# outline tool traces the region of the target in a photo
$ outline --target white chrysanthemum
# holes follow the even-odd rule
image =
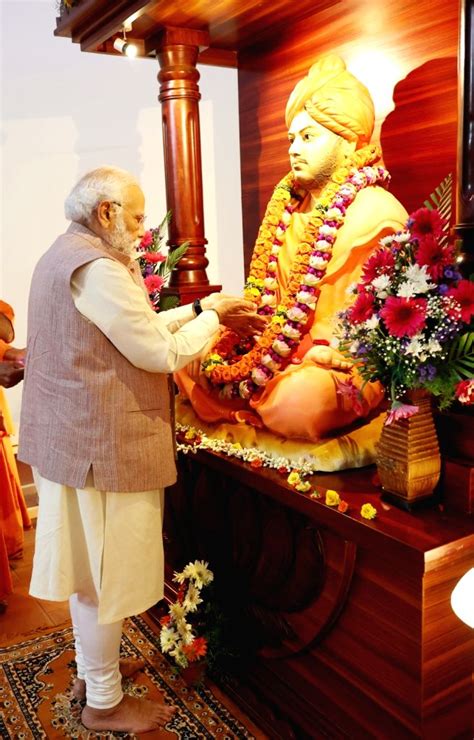
[[[434,355],[438,354],[442,352],[443,348],[439,342],[439,341],[433,338],[430,338],[426,344],[426,347],[427,351],[430,355]]]
[[[379,317],[375,314],[373,314],[370,318],[365,321],[364,325],[368,330],[372,330],[375,329],[379,325],[380,321]]]
[[[279,339],[275,339],[272,345],[272,349],[279,355],[283,357],[287,356],[291,353],[291,349],[285,341]]]
[[[357,290],[357,284],[356,282],[353,282],[346,288],[345,292],[347,295],[351,295],[355,293]]]
[[[179,634],[174,628],[166,626],[162,626],[160,633],[160,643],[162,651],[165,653],[169,652],[176,644],[179,639]]]
[[[387,289],[391,283],[389,275],[380,275],[374,279],[371,284],[375,288],[377,296],[381,298],[387,297]]]
[[[183,619],[176,623],[176,628],[180,638],[183,644],[188,645],[193,641],[194,637],[192,630],[192,626],[187,622]]]
[[[196,588],[194,584],[190,583],[185,597],[183,603],[188,612],[193,612],[197,610],[198,605],[202,603],[202,599],[200,597],[200,591]]]
[[[408,243],[411,239],[411,235],[407,232],[401,232],[403,233],[392,235],[391,239],[399,244],[403,244]]]
[[[170,606],[169,611],[172,616],[174,620],[178,621],[185,618],[187,612],[183,605],[175,603]]]
[[[386,236],[381,239],[380,238],[379,244],[385,247],[390,246],[393,240],[394,240],[394,236],[395,235],[391,234],[387,236]]]
[[[175,581],[179,584],[183,584],[186,579],[186,575],[185,577],[184,572],[174,572],[173,579]]]
[[[435,287],[431,281],[430,276],[427,272],[427,268],[425,265],[421,266],[414,264],[408,267],[404,275],[405,279],[403,283],[399,287],[397,293],[398,297],[410,298],[417,294],[425,293]]]
[[[340,339],[337,337],[333,336],[330,341],[330,347],[334,349],[339,349],[340,343]]]
[[[405,353],[416,357],[420,357],[426,349],[424,344],[421,340],[419,335],[414,335],[416,336],[412,337],[405,349]]]
[[[213,573],[208,568],[208,563],[203,561],[196,560],[192,563],[190,563],[185,567],[184,572],[188,578],[190,578],[194,580],[198,588],[209,584],[214,579]]]
[[[354,340],[349,347],[349,352],[354,355],[356,354],[359,348],[360,344],[361,343],[357,340]]]

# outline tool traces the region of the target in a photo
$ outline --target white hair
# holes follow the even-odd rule
[[[125,170],[111,166],[102,166],[84,175],[72,189],[65,202],[65,215],[68,220],[88,224],[95,208],[103,201],[108,201],[121,203],[124,189],[132,184],[140,187],[135,177]]]

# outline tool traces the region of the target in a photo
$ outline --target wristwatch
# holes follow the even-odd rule
[[[203,309],[201,303],[199,299],[195,299],[192,305],[192,307],[193,311],[196,317],[198,316],[202,313]]]

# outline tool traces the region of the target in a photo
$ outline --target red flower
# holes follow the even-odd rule
[[[145,252],[142,256],[147,262],[152,263],[160,263],[166,261],[166,256],[165,256],[160,252]]]
[[[420,244],[428,237],[432,237],[436,240],[441,236],[445,222],[442,218],[437,210],[433,210],[423,207],[411,214],[408,222],[408,226],[412,235],[419,240]]]
[[[171,621],[171,616],[169,615],[165,615],[167,616],[164,616],[159,620],[161,625],[163,626],[167,626]]]
[[[198,637],[193,640],[193,642],[188,645],[183,645],[182,650],[189,662],[193,662],[205,656],[207,652],[207,643],[206,638],[202,637]]]
[[[384,308],[381,309],[380,313],[390,334],[397,337],[411,337],[424,328],[425,324],[427,306],[427,302],[425,298],[411,299],[393,296],[387,298]]]
[[[467,379],[459,382],[456,387],[455,392],[455,398],[461,403],[465,405],[474,405],[474,379]]]
[[[451,245],[445,246],[441,246],[439,242],[430,234],[420,242],[415,254],[416,262],[421,266],[426,265],[428,272],[433,279],[439,281],[443,276],[445,266],[453,265],[454,257],[454,247]]]
[[[354,323],[361,323],[370,318],[374,312],[374,299],[372,294],[364,291],[358,295],[356,300],[348,312],[348,319]]]
[[[474,282],[467,280],[461,280],[456,287],[449,290],[447,295],[452,297],[461,305],[461,317],[464,322],[469,323],[472,315],[474,315]]]
[[[150,294],[155,292],[161,290],[162,287],[165,281],[163,277],[156,275],[148,275],[144,280],[145,285],[147,289]]]
[[[395,263],[395,257],[389,249],[379,249],[365,262],[361,279],[363,283],[367,284],[372,282],[377,277],[384,274],[391,274],[393,268]]]
[[[153,236],[150,230],[146,231],[140,243],[139,248],[144,249],[148,248],[153,242]]]
[[[342,500],[341,500],[336,510],[342,513],[346,513],[349,507],[349,505],[346,501]]]
[[[254,458],[256,459],[252,460],[250,464],[252,468],[258,469],[262,467],[263,466],[263,462],[261,458]]]

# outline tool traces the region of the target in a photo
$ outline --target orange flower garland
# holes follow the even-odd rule
[[[273,373],[289,362],[300,342],[311,312],[315,309],[319,292],[316,286],[324,275],[332,255],[332,247],[338,230],[344,222],[346,210],[359,190],[369,185],[386,184],[389,178],[386,169],[369,167],[381,157],[379,147],[372,145],[355,152],[348,164],[338,169],[324,189],[310,215],[290,272],[286,294],[278,307],[276,301],[278,254],[293,213],[305,192],[296,190],[297,184],[292,173],[287,174],[278,184],[268,205],[256,240],[243,297],[254,302],[259,313],[271,317],[269,324],[253,346],[248,342],[242,347],[238,336],[229,330],[224,330],[203,363],[204,372],[213,385],[222,387],[224,395],[230,397],[237,394],[248,399],[272,377]]]

